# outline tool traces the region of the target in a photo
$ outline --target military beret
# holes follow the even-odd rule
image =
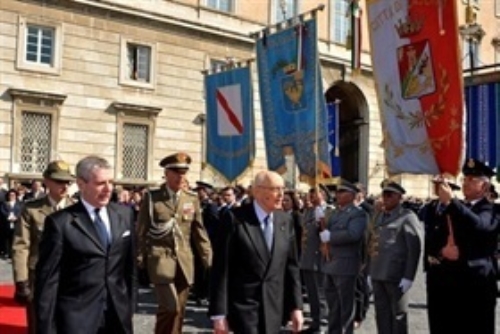
[[[166,157],[161,160],[159,164],[162,167],[166,169],[189,169],[189,166],[191,162],[191,157],[187,154],[182,152],[178,152],[178,153],[173,154]]]
[[[335,189],[335,191],[340,192],[345,191],[353,193],[357,193],[359,192],[359,188],[357,187],[352,183],[346,180],[342,179],[341,179]]]
[[[466,160],[462,169],[462,173],[465,175],[474,176],[484,176],[489,178],[496,174],[495,173],[492,168],[491,168],[481,161],[473,158],[470,158]]]
[[[210,184],[202,181],[196,181],[196,186],[193,190],[203,189],[207,189],[212,190],[214,189],[213,185]]]
[[[444,182],[448,184],[452,190],[457,191],[461,189],[462,188],[451,179],[445,176],[443,176],[439,175],[439,176],[434,177],[432,181],[434,183],[440,183]]]
[[[398,193],[402,195],[406,194],[406,191],[401,185],[394,181],[388,180],[384,180],[381,184],[382,191],[385,192],[393,192]]]
[[[50,161],[43,173],[43,177],[49,179],[60,181],[65,181],[69,182],[74,181],[75,177],[71,173],[69,165],[65,162],[61,160],[54,161]]]

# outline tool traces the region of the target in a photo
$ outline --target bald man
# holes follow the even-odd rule
[[[292,217],[281,210],[284,188],[284,182],[281,176],[274,172],[262,171],[257,174],[253,183],[254,201],[225,212],[222,217],[218,240],[214,244],[214,255],[212,271],[209,312],[213,321],[215,333],[227,333],[231,330],[236,333],[261,334],[279,333],[284,312],[290,312],[289,316],[293,324],[293,329],[296,333],[301,330],[303,321],[302,310],[301,288],[294,231]],[[243,260],[246,265],[241,265]]]

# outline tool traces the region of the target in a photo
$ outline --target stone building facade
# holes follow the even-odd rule
[[[45,0],[1,0],[0,8],[0,174],[10,180],[27,180],[41,177],[41,172],[49,160],[59,158],[74,164],[86,154],[100,154],[113,163],[116,182],[126,184],[158,184],[163,174],[158,162],[167,154],[180,150],[188,152],[193,158],[190,182],[200,179],[217,184],[222,181],[208,169],[203,169],[203,114],[205,107],[202,71],[219,66],[229,58],[239,61],[255,58],[254,41],[249,35],[292,15],[312,10],[323,2],[324,9],[318,12],[320,60],[327,101],[341,100],[341,153],[347,178],[367,183],[369,192],[378,192],[381,180],[386,177],[379,114],[370,63],[367,24],[363,23],[362,73],[354,76],[349,69],[350,52],[345,47],[347,30],[346,1],[279,0]],[[500,0],[484,2],[473,1],[477,18],[486,32],[479,47],[482,63],[500,62]],[[258,89],[254,89],[257,150],[254,166],[238,182],[248,184],[255,171],[266,167]],[[429,194],[428,176],[403,176],[399,179],[414,195],[425,196]],[[254,88],[258,88],[254,67]],[[466,4],[461,3],[460,17]]]

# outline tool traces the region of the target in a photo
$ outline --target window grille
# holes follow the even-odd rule
[[[145,82],[150,82],[151,60],[151,48],[147,46],[140,45],[129,43],[128,46],[128,73],[129,79]]]
[[[45,169],[50,160],[51,153],[52,125],[52,115],[26,111],[22,112],[21,135],[20,169],[22,172],[37,173],[42,173]]]
[[[38,26],[34,25],[29,25],[25,28],[27,29],[26,40],[26,61],[53,66],[54,42],[55,32],[54,28]]]
[[[147,178],[148,162],[148,149],[149,127],[146,125],[125,123],[123,126],[122,159],[122,177],[128,179],[139,179],[146,180]]]

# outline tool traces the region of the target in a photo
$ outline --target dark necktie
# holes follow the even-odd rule
[[[107,249],[108,248],[110,243],[109,236],[108,232],[104,223],[99,214],[100,210],[100,208],[95,208],[94,213],[95,211],[95,217],[94,222],[97,233],[101,242],[105,249]]]
[[[264,222],[264,229],[263,231],[265,240],[269,251],[271,251],[273,242],[273,228],[272,219],[271,215],[269,215],[265,217]]]

